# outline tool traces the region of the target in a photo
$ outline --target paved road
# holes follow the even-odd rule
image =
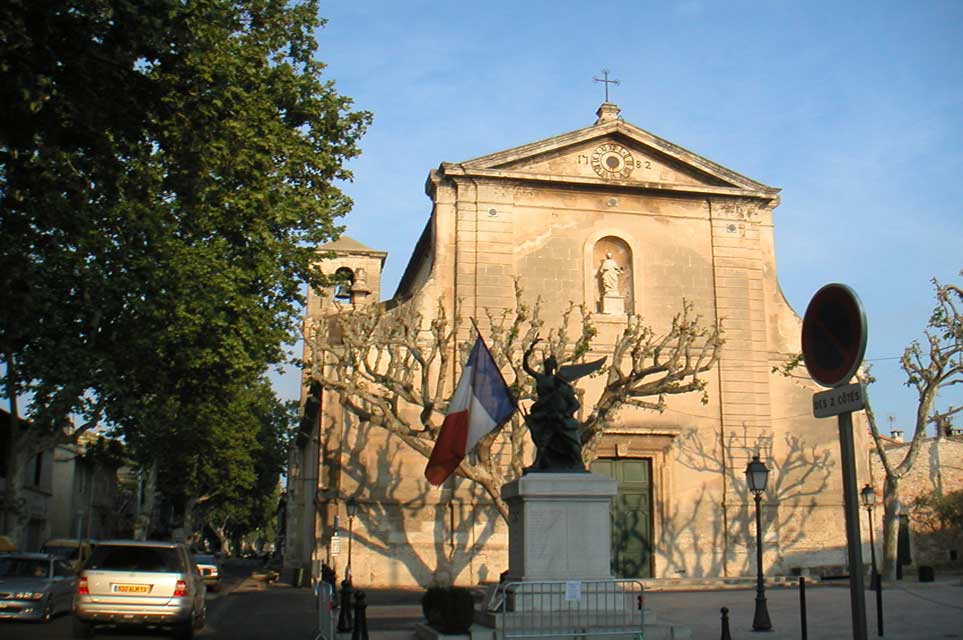
[[[254,561],[230,560],[225,563],[221,589],[217,592],[210,592],[206,595],[208,623],[205,629],[197,634],[198,639],[267,638],[284,637],[276,634],[277,628],[272,610],[285,610],[285,604],[295,607],[299,612],[294,618],[304,618],[305,629],[313,630],[313,617],[301,612],[305,604],[304,600],[287,603],[283,593],[273,594],[274,590],[266,590],[263,585],[249,579],[252,570],[257,567]],[[72,638],[72,615],[59,615],[48,625],[0,620],[0,640],[67,640]],[[169,637],[168,633],[158,630],[130,633],[99,626],[97,636],[119,640]],[[261,592],[269,597],[250,597]]]
[[[312,592],[307,589],[295,589],[283,584],[269,587],[246,577],[254,566],[236,564],[227,566],[228,577],[221,592],[208,595],[208,625],[198,636],[198,640],[311,640],[315,637],[317,612]],[[767,591],[769,610],[774,629],[772,633],[752,633],[751,628],[755,592],[750,590],[648,593],[646,605],[655,612],[659,620],[684,625],[690,629],[693,640],[717,640],[720,636],[719,610],[723,605],[730,609],[732,640],[794,640],[801,638],[797,589],[775,588]],[[927,584],[907,582],[886,585],[884,590],[885,640],[963,640],[963,583],[958,576]],[[412,640],[414,626],[420,619],[420,591],[369,590],[368,624],[371,640]],[[851,638],[848,588],[841,586],[824,586],[807,588],[809,640],[847,640]],[[49,625],[0,622],[0,640],[67,640],[71,632],[71,615],[58,617]],[[97,636],[119,640],[167,637],[162,632],[147,632],[131,635],[106,630]],[[867,592],[869,640],[876,640],[874,593]],[[349,634],[338,640],[351,640]]]

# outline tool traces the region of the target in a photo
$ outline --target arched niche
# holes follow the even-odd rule
[[[354,286],[355,278],[354,272],[349,267],[340,267],[335,272],[335,277],[339,280],[335,286],[333,298],[335,303],[342,304],[352,304],[352,287]]]
[[[590,250],[590,282],[587,288],[591,295],[586,297],[591,301],[595,312],[607,315],[629,315],[635,313],[635,269],[633,252],[628,242],[616,235],[603,235],[595,240]]]

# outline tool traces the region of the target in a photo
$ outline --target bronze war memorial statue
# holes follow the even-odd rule
[[[586,471],[582,457],[582,446],[580,426],[574,415],[581,407],[571,383],[600,369],[605,361],[605,357],[592,362],[559,366],[555,357],[550,355],[544,358],[541,373],[532,368],[529,361],[536,344],[541,341],[537,336],[533,343],[526,349],[523,360],[523,368],[535,381],[536,398],[525,420],[536,448],[535,461],[524,472],[571,472]]]

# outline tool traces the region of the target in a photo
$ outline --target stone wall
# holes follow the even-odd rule
[[[963,567],[963,536],[958,532],[942,530],[922,511],[913,509],[913,501],[920,496],[945,495],[951,492],[963,490],[963,437],[959,436],[928,438],[923,442],[913,467],[899,482],[900,501],[903,512],[909,516],[910,539],[913,565],[948,566]],[[879,497],[877,501],[881,503],[881,492],[885,475],[875,448],[870,454],[873,482]],[[890,442],[887,446],[887,454],[891,463],[899,464],[904,458],[911,444]],[[874,511],[874,533],[880,549],[882,536],[882,506]]]

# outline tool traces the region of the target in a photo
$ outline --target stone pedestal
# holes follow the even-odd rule
[[[613,292],[603,296],[601,303],[601,313],[609,315],[624,315],[625,311],[624,298],[618,294]]]
[[[513,581],[582,580],[610,579],[611,536],[610,501],[618,493],[616,480],[590,473],[528,473],[527,474],[503,486],[501,494],[509,508],[509,579]]]

